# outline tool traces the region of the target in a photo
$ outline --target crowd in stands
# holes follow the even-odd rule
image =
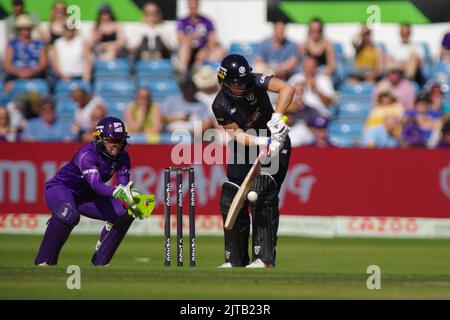
[[[217,37],[214,21],[202,14],[199,0],[188,0],[189,15],[176,19],[176,37],[171,38],[159,5],[149,1],[142,8],[142,17],[133,39],[127,39],[123,24],[117,21],[113,8],[108,3],[100,6],[90,35],[86,39],[68,22],[66,2],[55,0],[47,25],[40,24],[36,15],[27,11],[22,0],[12,0],[12,13],[5,21],[6,48],[2,63],[2,76],[0,84],[0,141],[90,141],[97,121],[108,114],[123,118],[128,131],[135,143],[173,143],[170,134],[181,130],[191,137],[194,133],[194,122],[202,121],[202,131],[219,127],[211,110],[212,101],[219,90],[215,70],[226,53],[240,53],[248,59],[256,72],[277,76],[293,86],[296,93],[288,114],[292,146],[386,148],[409,147],[435,148],[450,147],[450,31],[443,37],[439,57],[433,59],[426,42],[414,43],[410,40],[414,27],[406,23],[399,26],[399,43],[389,47],[372,39],[372,30],[363,25],[358,33],[352,37],[353,57],[344,56],[342,45],[324,36],[325,25],[319,17],[311,20],[303,41],[297,43],[286,36],[287,21],[274,21],[271,35],[261,41],[232,43],[226,48]],[[274,103],[277,96],[270,96]]]

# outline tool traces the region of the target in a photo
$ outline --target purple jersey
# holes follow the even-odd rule
[[[62,184],[68,187],[74,193],[78,195],[89,195],[93,192],[98,195],[105,197],[112,197],[114,188],[104,183],[111,179],[114,173],[117,173],[116,177],[118,184],[126,185],[130,179],[130,158],[126,151],[119,160],[115,161],[107,158],[96,151],[95,143],[91,142],[78,150],[70,162],[63,166],[57,174],[46,183],[46,187],[57,184]]]
[[[208,38],[209,33],[214,31],[214,27],[212,22],[207,18],[198,14],[195,21],[189,16],[185,18],[179,19],[177,21],[177,31],[188,35],[194,32],[198,34],[199,38],[192,41],[192,48],[202,48],[206,45]]]

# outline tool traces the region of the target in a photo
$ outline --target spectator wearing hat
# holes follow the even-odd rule
[[[47,100],[41,105],[39,113],[39,117],[28,121],[27,127],[25,129],[22,136],[22,141],[72,141],[74,137],[73,136],[70,130],[67,130],[67,124],[57,119],[55,111],[54,104],[51,100]]]
[[[25,9],[24,0],[12,0],[12,14],[8,16],[5,20],[5,33],[8,39],[14,39],[17,35],[16,19],[22,15],[28,15],[31,20],[33,26],[38,26],[39,22],[36,13],[28,13]]]
[[[124,114],[125,125],[129,134],[152,134],[157,135],[161,133],[162,129],[162,114],[159,106],[152,98],[151,92],[146,87],[142,87],[137,90],[135,98],[125,109]]]
[[[88,45],[78,33],[78,30],[74,28],[69,28],[66,24],[65,27],[64,36],[55,41],[52,51],[52,65],[58,79],[63,80],[71,80],[82,79],[86,82],[90,82],[93,64],[92,62],[91,53]]]
[[[274,75],[280,79],[287,80],[293,73],[297,65],[298,61],[297,57],[298,47],[295,43],[286,38],[285,30],[286,28],[286,22],[282,21],[275,21],[273,24],[273,35],[269,38],[261,42],[256,50],[254,62],[255,68],[255,72],[259,72],[258,70],[263,64],[262,68],[268,68],[274,72],[266,73],[269,75]]]
[[[117,58],[126,56],[125,45],[126,40],[125,38],[125,34],[121,25],[116,20],[116,18],[110,5],[106,3],[101,5],[97,13],[96,20],[90,41],[90,48],[94,53],[96,58],[100,60],[113,60]]]
[[[361,140],[361,146],[367,148],[397,148],[400,144],[401,126],[400,121],[397,117],[393,116],[388,116],[384,118],[383,123],[364,129]]]
[[[404,114],[404,110],[402,106],[397,103],[397,98],[394,92],[391,87],[388,85],[383,88],[383,87],[378,90],[377,102],[375,106],[371,110],[367,118],[365,126],[367,128],[374,126],[379,125],[384,123],[384,119],[388,116],[396,117],[399,121],[402,119]]]
[[[195,95],[195,98],[200,102],[204,104],[208,107],[208,110],[215,119],[215,117],[212,111],[212,104],[216,96],[220,89],[217,79],[217,76],[215,71],[211,66],[207,65],[203,65],[193,74],[192,80],[198,90]]]
[[[170,59],[176,46],[175,34],[175,30],[169,29],[163,18],[162,12],[160,8],[156,3],[148,2],[143,7],[144,16],[143,20],[136,29],[136,33],[130,41],[129,50],[134,56],[134,61],[150,59]]]
[[[329,141],[328,132],[328,120],[324,117],[319,116],[311,120],[308,124],[314,136],[314,141],[310,144],[306,145],[309,147],[326,148],[330,147],[334,147],[334,145]]]
[[[386,74],[384,78],[377,84],[373,91],[372,98],[372,106],[376,104],[379,91],[384,88],[390,86],[397,98],[397,102],[406,110],[412,110],[414,107],[415,99],[415,95],[416,95],[414,86],[411,81],[408,80],[403,77],[403,72],[401,68],[398,64],[394,64],[390,63],[386,68]]]
[[[441,131],[441,136],[439,141],[436,146],[436,148],[450,148],[450,120],[447,120],[443,125]]]
[[[336,100],[336,94],[331,80],[326,74],[317,74],[317,64],[316,59],[308,56],[304,58],[302,68],[302,73],[298,73],[292,76],[288,81],[289,84],[293,86],[299,85],[303,87],[301,96],[305,105],[317,110],[322,117],[328,118],[331,114],[330,108],[333,106]]]
[[[5,80],[7,83],[4,90],[7,92],[11,89],[12,81],[16,79],[43,78],[46,76],[46,71],[48,64],[44,42],[40,40],[36,40],[32,39],[31,34],[33,27],[33,21],[28,15],[19,15],[15,21],[16,23],[17,36],[8,42],[4,60]]]

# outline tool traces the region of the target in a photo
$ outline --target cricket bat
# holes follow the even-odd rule
[[[262,166],[262,162],[267,156],[268,150],[267,146],[260,151],[258,156],[241,185],[232,202],[228,212],[224,227],[227,230],[231,230],[233,227],[237,217],[246,199],[247,195],[251,188],[253,182],[259,174]]]
[[[226,220],[224,226],[225,230],[231,230],[233,227],[237,217],[247,197],[247,195],[251,188],[253,182],[259,174],[261,170],[262,163],[267,156],[269,151],[267,146],[260,151],[258,156],[241,185],[232,202],[230,206]],[[283,116],[283,121],[286,122],[287,118],[286,116]]]

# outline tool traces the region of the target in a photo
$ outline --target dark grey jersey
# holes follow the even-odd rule
[[[271,116],[274,111],[267,92],[269,83],[272,77],[260,74],[252,74],[254,80],[255,86],[253,94],[249,96],[244,100],[238,101],[231,99],[222,89],[217,95],[213,103],[212,108],[218,123],[223,126],[228,124],[235,123],[243,130],[252,129],[268,129],[266,124],[271,118]]]

